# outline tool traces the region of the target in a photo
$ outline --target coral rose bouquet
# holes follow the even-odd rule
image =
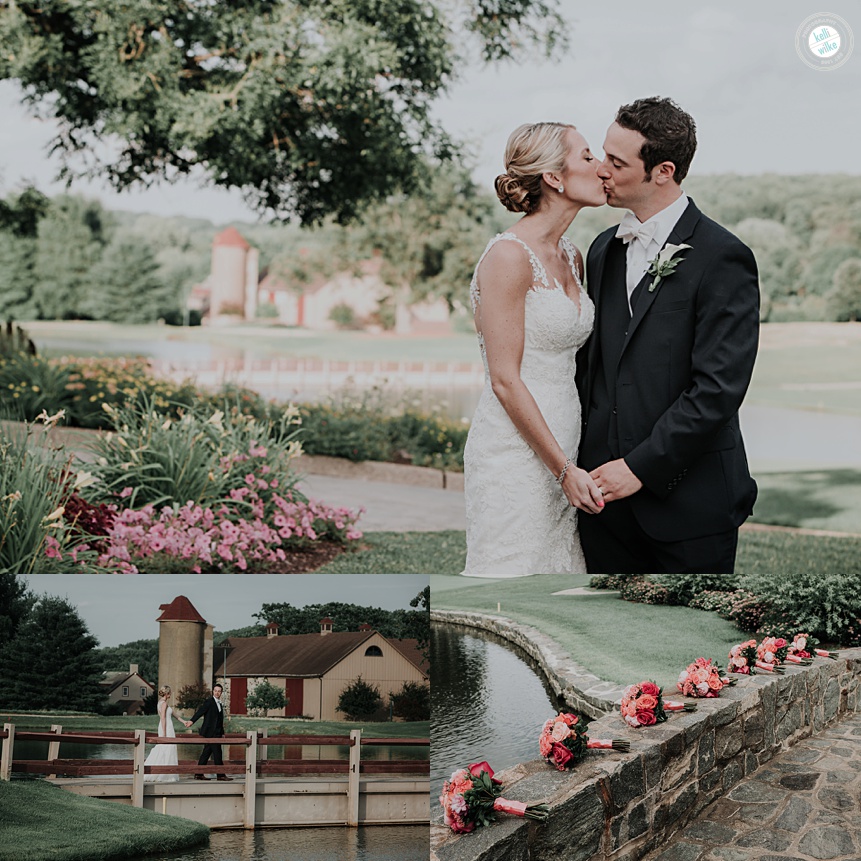
[[[787,658],[789,643],[783,638],[771,637],[767,637],[757,646],[757,656],[756,667],[777,673],[784,673],[785,671],[781,665]]]
[[[539,739],[540,755],[560,771],[571,768],[584,758],[588,750],[612,749],[627,752],[630,748],[630,741],[619,739],[589,739],[584,727],[578,716],[568,713],[562,713],[547,720],[542,729]]]
[[[696,705],[689,703],[670,703],[663,700],[662,690],[654,681],[645,681],[638,684],[630,685],[625,691],[621,701],[621,713],[626,723],[631,727],[649,726],[667,719],[667,712],[680,711],[696,711]]]
[[[698,698],[717,698],[724,687],[734,684],[734,681],[724,676],[720,667],[710,659],[699,657],[681,672],[677,684],[677,689],[686,696]]]
[[[485,761],[454,771],[449,781],[445,782],[439,800],[443,808],[445,824],[455,833],[470,833],[478,826],[486,826],[495,821],[498,811],[542,822],[548,818],[549,810],[546,804],[528,805],[522,802],[508,800],[501,797],[502,784],[494,775],[492,767]]]

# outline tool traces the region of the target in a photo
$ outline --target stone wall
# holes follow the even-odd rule
[[[588,733],[594,738],[623,737],[631,741],[631,753],[594,751],[572,771],[558,772],[540,759],[521,764],[502,773],[506,797],[532,803],[547,802],[552,810],[548,821],[541,825],[504,815],[494,826],[463,836],[452,835],[438,819],[432,824],[432,859],[446,861],[635,861],[667,840],[701,810],[778,753],[847,714],[861,710],[861,649],[843,651],[837,661],[818,659],[809,667],[788,666],[784,677],[767,674],[739,678],[738,685],[723,690],[717,699],[697,700],[698,712],[669,715],[667,723],[644,729],[628,728],[617,711],[592,721]],[[486,751],[492,763],[492,750]]]

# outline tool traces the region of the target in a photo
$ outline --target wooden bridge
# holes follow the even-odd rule
[[[78,794],[117,801],[199,821],[216,828],[325,825],[424,824],[429,822],[429,760],[362,760],[362,748],[373,746],[429,746],[428,738],[363,738],[361,730],[351,730],[349,736],[269,735],[265,729],[211,739],[188,733],[176,738],[159,737],[144,730],[124,731],[65,732],[56,724],[47,732],[17,731],[13,722],[3,727],[0,779],[9,780],[13,773],[44,775],[59,786]],[[199,745],[209,743],[245,748],[243,759],[226,760],[222,766],[201,766],[189,762],[166,766],[145,766],[145,744]],[[269,759],[269,748],[279,746],[339,745],[349,747],[349,759]],[[131,759],[60,759],[60,744],[129,745],[133,750]],[[15,741],[49,742],[48,753],[45,760],[15,760]],[[196,774],[222,774],[230,776],[233,782],[185,780],[170,783],[145,781],[145,775],[172,774],[191,777]]]

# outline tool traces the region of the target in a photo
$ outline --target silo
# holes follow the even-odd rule
[[[211,650],[211,629],[186,596],[178,596],[171,603],[160,605],[161,614],[158,618],[159,626],[159,689],[166,684],[171,687],[173,694],[172,702],[175,708],[180,689],[187,685],[205,683],[208,687],[212,680],[204,677],[204,668],[207,632],[209,632]]]
[[[251,247],[235,227],[231,226],[215,236],[212,249],[212,266],[210,278],[211,290],[210,320],[216,322],[220,317],[222,321],[231,319],[237,321],[244,319],[246,308],[246,289],[249,267],[247,256]]]

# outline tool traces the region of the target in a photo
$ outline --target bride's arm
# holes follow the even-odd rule
[[[167,704],[165,700],[161,700],[158,705],[159,721],[159,737],[166,737],[166,716]]]
[[[525,336],[525,296],[533,282],[531,267],[521,248],[514,243],[499,242],[488,254],[480,266],[478,276],[480,295],[477,318],[484,340],[492,390],[521,435],[555,477],[559,476],[569,459],[576,460],[576,452],[564,452],[549,428],[536,402],[520,375]],[[587,473],[570,462],[561,488],[574,507],[598,514],[603,508],[603,501],[595,483]]]

